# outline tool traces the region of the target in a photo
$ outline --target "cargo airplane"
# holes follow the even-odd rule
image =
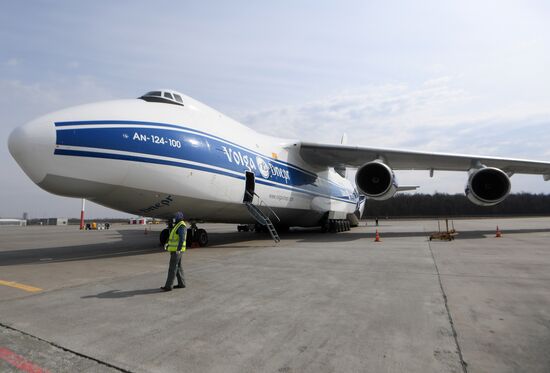
[[[465,194],[475,204],[488,206],[497,204],[505,199],[511,188],[510,177],[516,173],[543,175],[545,181],[550,179],[550,162],[546,162],[474,155],[447,154],[339,144],[335,145],[299,141],[263,135],[187,96],[172,90],[154,90],[136,99],[107,101],[72,107],[43,116],[16,128],[8,139],[10,153],[31,180],[46,191],[62,196],[84,198],[104,206],[132,214],[169,220],[175,212],[181,210],[192,224],[191,237],[202,246],[208,242],[207,232],[195,225],[202,222],[219,222],[267,226],[278,239],[275,228],[294,226],[321,226],[323,230],[334,231],[347,230],[358,223],[366,198],[381,200],[391,198],[397,191],[416,188],[412,186],[399,186],[393,170],[427,170],[432,177],[434,170],[467,172]],[[354,183],[345,178],[346,168],[357,168]],[[161,241],[166,239],[167,229],[161,235]]]

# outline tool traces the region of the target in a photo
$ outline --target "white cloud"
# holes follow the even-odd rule
[[[458,86],[450,76],[429,80],[415,87],[404,84],[391,84],[367,87],[359,91],[339,93],[321,100],[238,115],[240,120],[261,132],[276,136],[303,139],[314,141],[334,143],[339,141],[342,133],[347,132],[349,137],[355,144],[392,147],[412,146],[434,151],[458,151],[448,147],[465,146],[471,150],[477,150],[480,144],[486,147],[491,145],[491,151],[509,147],[510,143],[517,143],[518,135],[525,142],[529,137],[530,131],[540,131],[539,126],[550,121],[550,107],[536,104],[529,105],[513,105],[506,108],[472,110],[468,109],[478,98]],[[541,144],[542,132],[532,138],[535,143]],[[471,142],[472,137],[476,139],[476,143]]]
[[[324,99],[303,104],[272,109],[241,115],[242,121],[263,132],[282,137],[306,138],[310,140],[329,142],[336,142],[344,131],[359,144],[383,144],[387,146],[398,146],[419,136],[415,132],[419,128],[439,128],[453,125],[447,119],[446,109],[461,105],[472,99],[464,90],[451,86],[449,76],[428,81],[416,88],[412,88],[405,84],[389,84],[372,86],[353,92],[343,92]]]

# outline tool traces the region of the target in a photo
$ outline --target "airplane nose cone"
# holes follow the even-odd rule
[[[42,181],[46,175],[48,162],[52,156],[55,144],[55,132],[53,128],[53,123],[49,123],[45,121],[38,119],[20,126],[13,130],[8,139],[8,147],[12,156],[28,176],[36,183]]]

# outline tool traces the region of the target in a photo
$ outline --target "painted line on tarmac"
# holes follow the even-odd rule
[[[29,373],[49,373],[49,371],[27,360],[22,356],[17,354],[9,349],[2,347],[0,347],[0,360],[4,361],[16,368],[22,371]]]
[[[53,342],[46,340],[23,331],[7,325],[0,322],[0,332],[2,327],[3,328],[16,332],[34,339],[43,342],[47,343],[49,345],[59,349],[63,351],[68,352],[75,355],[88,360],[94,361],[99,364],[113,369],[119,371],[123,373],[133,373],[128,370],[121,368],[111,364],[92,357],[64,347]],[[47,371],[40,371],[43,373],[50,373]]]
[[[38,292],[43,290],[43,289],[36,287],[19,283],[15,282],[9,281],[0,280],[0,285],[2,285],[15,288],[29,292]]]

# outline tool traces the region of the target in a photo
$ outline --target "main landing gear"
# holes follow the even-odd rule
[[[327,219],[322,225],[320,230],[324,233],[329,232],[334,233],[348,231],[352,228],[351,227],[349,220],[345,219]]]
[[[205,229],[199,229],[196,225],[196,223],[192,223],[190,227],[187,230],[187,235],[186,244],[187,248],[198,247],[205,247],[208,243],[208,237],[207,233]],[[170,228],[166,228],[162,230],[159,237],[160,245],[163,246],[168,242],[170,232]]]

